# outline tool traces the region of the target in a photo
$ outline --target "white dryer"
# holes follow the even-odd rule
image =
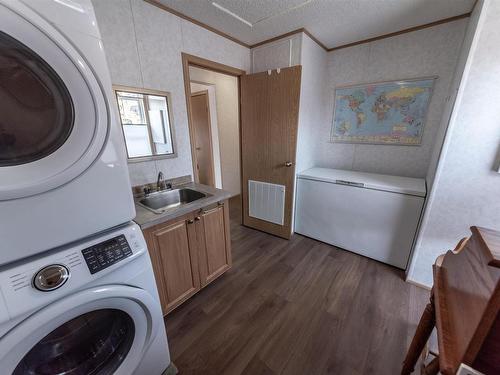
[[[100,375],[115,374],[160,375],[171,364],[164,324],[151,263],[140,228],[135,224],[129,224],[104,235],[46,253],[37,259],[0,269],[0,288],[2,296],[0,300],[0,361],[2,374],[89,374]]]
[[[0,226],[0,265],[39,253],[130,221],[135,215],[123,142],[111,99],[111,84],[103,48],[92,5],[89,0],[0,0]]]

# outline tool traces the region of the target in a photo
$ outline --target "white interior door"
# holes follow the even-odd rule
[[[23,374],[131,374],[141,361],[143,353],[158,332],[162,318],[159,304],[144,290],[126,286],[105,286],[80,292],[51,304],[32,315],[12,329],[0,340],[0,363],[2,363],[2,373],[18,375]]]

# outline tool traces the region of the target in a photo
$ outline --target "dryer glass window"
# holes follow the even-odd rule
[[[135,332],[133,320],[129,315],[122,311],[114,309],[101,309],[84,314],[67,322],[46,336],[28,352],[16,368],[13,375],[28,374],[50,375],[57,374],[90,374],[97,375],[112,374],[124,360],[133,343]]]
[[[74,120],[74,113],[73,104],[69,93],[64,83],[54,70],[38,55],[22,43],[0,31],[0,167],[17,165],[32,162],[42,158],[52,153],[64,144],[72,131]]]

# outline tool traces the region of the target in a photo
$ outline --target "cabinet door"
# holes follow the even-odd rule
[[[197,224],[200,260],[200,272],[201,286],[205,286],[230,268],[231,264],[231,259],[228,209],[227,204],[203,211]]]
[[[159,229],[152,233],[152,238],[155,251],[158,256],[160,265],[155,271],[161,274],[163,285],[160,292],[162,295],[163,312],[166,314],[197,292],[200,288],[200,281],[198,271],[198,264],[196,254],[196,234],[192,219],[188,219],[175,222]]]

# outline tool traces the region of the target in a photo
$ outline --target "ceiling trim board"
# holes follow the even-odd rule
[[[315,42],[326,51],[329,52],[358,45],[396,36],[406,33],[420,30],[431,27],[469,17],[473,11],[455,16],[442,19],[429,23],[374,37],[334,47],[328,47],[321,42],[313,34],[303,27],[251,45],[235,38],[206,24],[188,16],[155,0],[143,0],[143,1],[195,24],[236,43],[250,49],[258,47],[268,43],[272,42],[300,33],[304,33],[310,37]],[[474,6],[477,4],[478,0],[476,0]]]
[[[429,23],[394,32],[362,40],[358,41],[335,47],[330,48],[326,51],[331,52],[337,50],[354,46],[392,37],[407,33],[416,31],[447,23],[466,18],[470,17],[471,12],[439,20]]]
[[[304,33],[307,35],[321,47],[326,51],[328,51],[328,48],[323,44],[306,29],[304,28],[298,28],[300,29],[293,30],[284,34],[279,35],[275,37],[250,45],[251,50],[252,49],[281,39],[300,33]]]
[[[208,30],[218,35],[228,39],[234,42],[247,48],[250,48],[250,45],[239,40],[231,36],[208,25],[190,17],[163,4],[155,0],[143,0],[143,1],[179,17]]]
[[[243,18],[242,17],[226,8],[214,1],[212,2],[212,6],[216,7],[219,10],[223,12],[241,22],[245,24],[250,27],[251,27],[255,26],[249,21]]]
[[[293,30],[284,34],[279,35],[262,41],[249,46],[251,49],[254,48],[279,40],[287,37],[293,35],[303,32],[304,29],[302,28],[294,30]]]

